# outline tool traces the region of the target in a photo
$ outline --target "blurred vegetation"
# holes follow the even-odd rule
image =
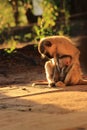
[[[69,11],[67,7],[66,6],[66,0],[61,1],[63,2],[58,2],[57,0],[53,1],[54,0],[44,0],[42,4],[43,10],[42,18],[38,18],[38,25],[36,26],[34,26],[34,30],[35,30],[37,37],[36,35],[36,39],[40,39],[46,36],[55,35],[59,35],[68,34],[69,36],[69,31],[70,27],[69,22]]]
[[[4,1],[0,0],[0,43],[4,43],[2,42],[9,43],[11,39],[11,43],[12,41],[12,39],[19,41],[19,42],[24,41],[25,41],[31,38],[31,33],[27,33],[28,31],[29,30],[24,30],[24,33],[23,30],[21,28],[27,25],[28,25],[27,19],[25,13],[26,11],[24,6],[24,2],[20,0],[6,0]]]
[[[55,29],[52,28],[56,25],[57,15],[58,17],[58,10],[57,12],[58,9],[54,1],[44,0],[42,3],[43,13],[41,18],[38,18],[38,21],[36,26],[34,26],[34,28],[36,35],[36,40],[38,40],[46,36],[47,36],[55,34]]]
[[[10,27],[8,26],[15,26],[14,17],[13,16],[13,12],[11,7],[8,3],[8,0],[3,1],[1,0],[0,1],[0,33],[5,29]]]
[[[0,43],[6,42],[5,43],[9,44],[11,41],[12,47],[13,48],[9,51],[7,52],[13,51],[15,47],[14,43],[21,42],[29,42],[41,39],[43,37],[53,35],[64,35],[62,34],[70,35],[70,29],[72,29],[69,22],[70,12],[70,4],[71,0],[44,0],[42,1],[44,2],[40,3],[41,8],[42,6],[43,12],[42,16],[34,16],[33,11],[32,0],[3,0],[5,1],[0,0]]]

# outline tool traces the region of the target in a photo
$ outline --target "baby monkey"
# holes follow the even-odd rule
[[[65,86],[64,81],[66,77],[67,74],[72,66],[71,61],[72,61],[72,57],[68,55],[61,55],[63,56],[58,57],[60,56],[55,56],[58,58],[54,59],[56,58],[53,58],[50,60],[46,62],[45,67],[46,76],[48,83],[49,86],[52,87],[64,87]]]

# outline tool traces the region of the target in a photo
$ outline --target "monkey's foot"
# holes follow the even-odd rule
[[[50,87],[56,87],[54,82],[53,82],[48,85]]]
[[[66,87],[66,86],[63,82],[59,81],[54,85],[57,87]]]

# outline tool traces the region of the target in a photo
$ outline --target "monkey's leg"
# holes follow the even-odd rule
[[[80,64],[73,64],[69,71],[68,71],[66,76],[64,82],[66,85],[74,85],[78,84],[81,78],[82,72],[81,73],[81,69],[79,65]]]
[[[78,86],[79,85],[87,85],[87,80],[86,80],[82,78],[79,80]]]
[[[53,61],[51,59],[49,62],[48,60],[45,64],[45,68],[46,76],[48,83],[50,87],[54,87],[55,86],[54,75],[55,65]]]
[[[59,73],[57,68],[55,64],[54,58],[50,60],[45,63],[45,69],[47,81],[35,81],[32,85],[32,86],[39,85],[49,85],[51,87],[55,87],[55,83],[58,81]]]
[[[62,69],[61,67],[61,70],[59,74],[59,81],[56,82],[55,86],[58,87],[66,87],[65,83],[64,82],[66,75],[66,71],[67,67],[65,65]]]
[[[57,81],[59,82],[56,82],[55,86],[58,87],[66,87],[66,85],[61,81]]]

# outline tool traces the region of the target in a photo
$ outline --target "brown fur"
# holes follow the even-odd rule
[[[39,85],[48,85],[49,82],[49,85],[50,86],[54,86],[52,85],[59,87],[57,86],[61,87],[65,87],[65,84],[63,82],[59,81],[58,82],[60,75],[60,71],[59,73],[56,67],[55,60],[53,57],[52,59],[48,60],[50,61],[47,61],[45,65],[46,77],[48,81],[48,82],[46,81],[37,81],[32,84],[32,86]],[[63,77],[65,77],[65,71],[68,71],[68,67],[70,66],[71,62],[71,57],[64,57],[59,59],[59,64],[58,65],[61,70],[63,70],[62,73]]]
[[[57,59],[57,56],[68,55],[72,57],[72,59],[70,63],[72,66],[70,70],[68,72],[65,78],[64,83],[66,85],[70,85],[83,84],[87,84],[87,81],[82,79],[82,71],[80,65],[79,59],[80,51],[74,46],[72,41],[68,38],[64,36],[49,36],[51,37],[47,37],[41,40],[38,46],[38,49],[41,55],[46,55],[48,54],[55,59]],[[53,76],[55,65],[54,61],[51,60],[51,61],[46,62],[45,66],[46,76],[49,84],[53,83],[51,84],[55,83],[54,78],[53,80]],[[60,62],[63,64],[64,61]],[[58,76],[58,73],[57,74]]]
[[[54,57],[56,54],[57,53],[60,55],[69,55],[73,57],[73,58],[78,57],[77,60],[79,58],[80,52],[73,44],[73,42],[68,38],[64,36],[52,36],[44,38],[40,41],[40,42],[38,46],[38,49],[41,55],[43,54],[44,55],[44,53],[42,51],[42,49],[50,54],[50,56]],[[46,40],[48,42],[49,41],[52,45],[50,47],[46,45]],[[44,43],[45,41],[45,45]]]
[[[71,64],[71,58],[69,57],[63,57],[65,58],[60,58],[58,62],[58,66],[57,64],[56,66],[55,59],[53,58],[45,63],[45,67],[46,77],[49,84],[49,86],[61,86],[61,83],[63,86],[63,82],[60,82],[60,81],[65,79],[66,74],[69,70],[69,68]],[[59,71],[58,69],[59,67]]]

